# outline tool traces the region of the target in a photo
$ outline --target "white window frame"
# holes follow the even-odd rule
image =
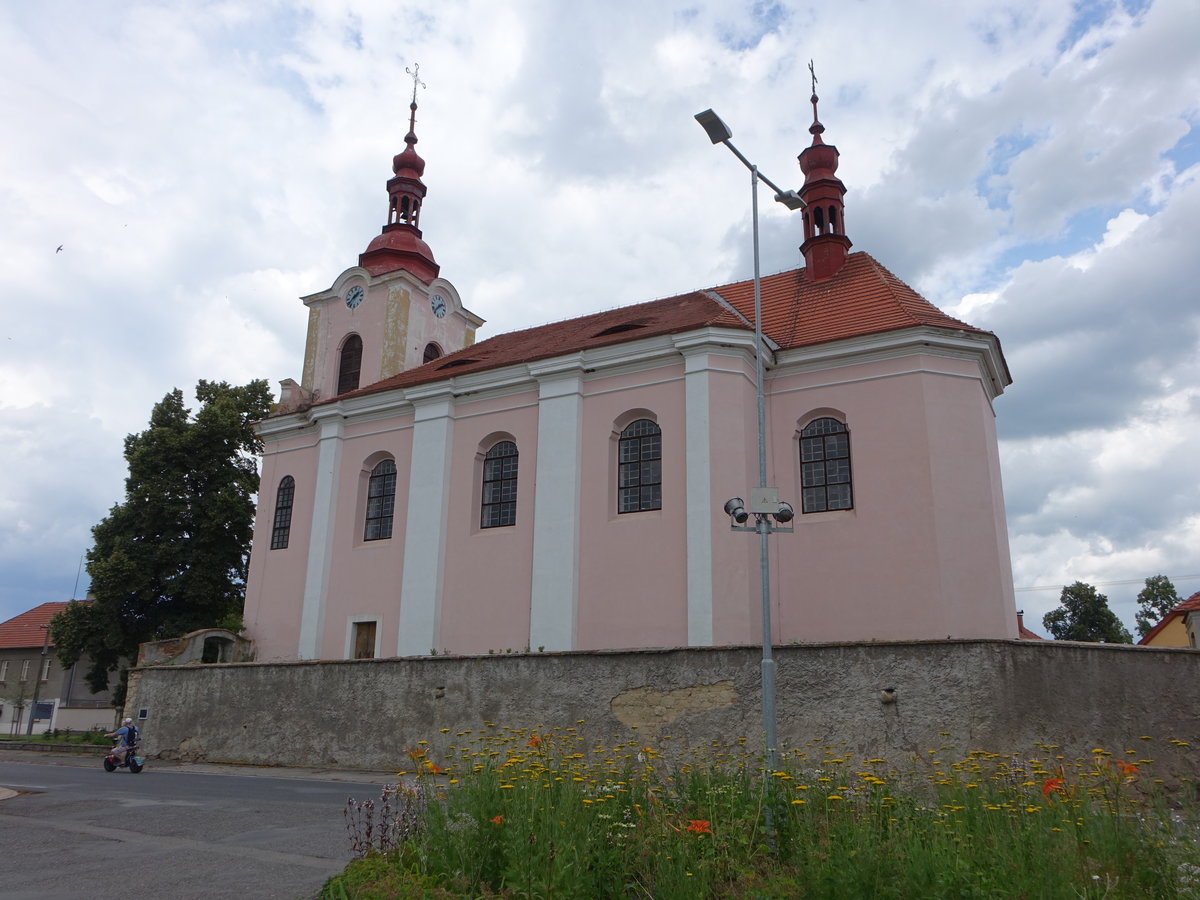
[[[20,682],[27,682],[30,662],[31,661],[27,659],[22,661],[22,667],[21,671]]]
[[[49,672],[52,661],[50,657],[46,657],[43,661],[41,676],[40,681],[44,683],[48,681]]]
[[[0,682],[3,682],[7,680],[7,676],[9,665],[9,660],[4,660],[0,662]]]

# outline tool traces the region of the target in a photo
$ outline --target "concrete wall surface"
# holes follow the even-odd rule
[[[425,739],[435,761],[448,745],[465,743],[455,733],[495,726],[541,730],[574,726],[589,740],[631,739],[665,748],[734,743],[742,735],[755,744],[762,734],[759,647],[635,651],[164,666],[137,669],[131,675],[127,714],[148,711],[142,729],[146,754],[164,758],[257,764],[383,769],[404,767],[406,749]],[[864,757],[881,756],[898,767],[932,749],[951,746],[959,752],[1038,753],[1037,742],[1058,745],[1068,760],[1102,747],[1123,758],[1125,749],[1155,760],[1152,774],[1170,780],[1197,775],[1200,738],[1200,651],[1060,642],[963,640],[895,643],[795,645],[776,648],[779,738],[781,749],[818,741]]]

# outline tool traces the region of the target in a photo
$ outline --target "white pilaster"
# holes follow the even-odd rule
[[[538,438],[536,462],[530,633],[529,645],[554,651],[574,649],[578,590],[582,409],[582,373],[577,361],[566,363],[558,360],[553,368],[531,369],[539,382]]]
[[[324,631],[326,602],[332,546],[342,444],[342,415],[334,415],[320,421],[320,426],[312,527],[309,542],[297,654],[299,659],[319,659],[321,639]]]
[[[399,620],[398,653],[403,656],[425,655],[438,647],[438,632],[445,560],[445,544],[454,405],[453,398],[442,393],[426,398],[412,397],[414,405],[414,423],[404,546],[404,559]]]
[[[712,524],[714,516],[712,489],[710,397],[710,361],[707,352],[685,352],[686,523],[687,569],[687,625],[689,646],[712,646],[713,636]]]

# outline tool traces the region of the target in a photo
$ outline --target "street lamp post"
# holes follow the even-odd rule
[[[46,668],[45,663],[50,637],[50,624],[36,626],[46,631],[37,670],[35,673],[33,698],[31,702],[26,732],[27,736],[31,736],[39,698],[42,675]]]
[[[758,532],[759,539],[762,645],[761,681],[762,685],[762,714],[765,749],[766,782],[771,783],[770,773],[776,769],[776,734],[775,679],[771,623],[768,536],[773,532],[793,532],[792,527],[782,527],[792,520],[795,512],[790,504],[779,500],[778,488],[767,487],[764,370],[762,330],[758,206],[757,193],[759,180],[775,190],[774,199],[793,211],[806,205],[795,190],[784,191],[759,171],[731,142],[732,132],[711,108],[694,116],[714,144],[722,143],[750,170],[753,246],[753,269],[757,423],[758,486],[751,490],[749,511],[740,497],[727,501],[723,510],[731,517],[731,530]],[[745,525],[751,514],[756,518],[753,526]],[[770,830],[770,811],[767,807],[767,823]]]

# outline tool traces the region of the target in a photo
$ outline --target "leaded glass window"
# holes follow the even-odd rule
[[[482,487],[481,528],[487,528],[515,525],[518,469],[518,452],[516,444],[511,441],[501,441],[488,450],[484,459]]]
[[[661,430],[657,424],[647,419],[638,419],[621,431],[618,449],[618,513],[624,513],[662,509],[662,443]]]
[[[288,475],[281,480],[278,487],[270,549],[284,549],[288,547],[295,486],[294,478]]]
[[[392,528],[395,502],[396,468],[394,461],[386,458],[374,467],[369,478],[364,541],[388,539],[392,536]]]
[[[800,445],[802,476],[802,512],[806,514],[834,510],[852,509],[852,498],[849,435],[845,425],[834,418],[824,417],[812,421],[802,430]]]

